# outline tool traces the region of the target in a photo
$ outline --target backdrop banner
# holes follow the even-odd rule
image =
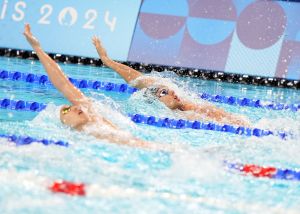
[[[126,61],[141,2],[141,0],[72,0],[65,1],[59,0],[41,0],[37,1],[25,0],[0,0],[0,47],[4,47],[22,49],[31,49],[22,35],[23,29],[25,23],[30,23],[32,27],[32,31],[39,39],[44,49],[48,52],[91,57],[97,57],[97,54],[91,42],[91,37],[95,35],[99,36],[103,42],[109,54],[113,59]]]
[[[281,77],[291,79],[300,79],[300,3],[282,1],[236,0],[143,0],[129,55],[129,60],[150,63],[185,67],[209,69],[234,73],[274,77]]]

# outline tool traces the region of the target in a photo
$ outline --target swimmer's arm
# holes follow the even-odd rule
[[[193,111],[196,113],[194,114],[190,114],[188,119],[192,119],[192,117],[197,120],[201,119],[201,115],[203,118],[203,116],[207,117],[206,119],[215,121],[216,122],[223,124],[227,124],[239,126],[243,126],[250,127],[251,125],[250,121],[247,118],[240,115],[236,115],[225,111],[213,105],[207,104],[190,104],[186,106],[185,110],[188,111]]]
[[[85,96],[78,88],[73,85],[58,64],[53,61],[52,60],[49,56],[40,49],[41,50],[35,50],[40,60],[44,66],[50,80],[55,87],[56,88],[63,94],[65,98],[69,100],[72,104],[77,105],[84,103],[82,102],[87,102],[88,99]]]
[[[84,103],[88,103],[88,100],[84,94],[76,87],[70,82],[68,78],[63,72],[59,66],[57,64],[57,68],[54,68],[54,67],[48,71],[46,68],[46,70],[49,77],[53,85],[63,94],[65,98],[69,100],[72,104],[77,105]]]
[[[114,61],[108,57],[107,53],[105,49],[102,45],[98,37],[94,36],[92,39],[92,41],[94,45],[95,46],[99,56],[104,65],[105,65],[111,68],[117,72],[118,74],[122,76],[124,80],[128,83],[143,75],[138,71],[130,67]]]
[[[74,86],[69,80],[64,73],[60,67],[55,61],[50,58],[48,54],[45,53],[36,37],[33,36],[31,32],[30,25],[26,23],[24,31],[24,35],[29,43],[32,47],[36,53],[40,61],[44,67],[53,85],[72,103],[76,105],[77,104],[81,104],[83,100],[84,101],[87,100],[81,91]]]

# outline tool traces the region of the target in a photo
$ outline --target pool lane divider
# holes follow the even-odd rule
[[[193,121],[185,120],[181,119],[161,118],[139,114],[128,114],[128,117],[134,122],[138,124],[143,124],[157,127],[161,128],[180,129],[184,129],[188,128],[197,130],[201,130],[216,131],[234,134],[248,136],[262,137],[272,135],[280,137],[281,139],[285,139],[288,137],[292,137],[292,133],[288,134],[284,132],[278,132],[280,131],[275,132],[268,130],[253,128],[240,127],[229,125],[221,125],[209,122]],[[0,109],[9,109],[19,111],[30,111],[37,112],[41,111],[46,108],[47,105],[42,103],[25,101],[21,100],[13,100],[5,98],[0,100]]]
[[[0,134],[0,138],[2,138],[6,139],[11,142],[14,142],[17,146],[28,145],[34,143],[40,143],[47,146],[50,145],[55,145],[59,146],[68,147],[69,145],[69,143],[64,141],[59,140],[59,141],[50,140],[46,139],[38,139],[28,136],[22,136],[12,135]]]
[[[269,167],[261,166],[253,164],[246,164],[234,163],[227,161],[223,161],[224,165],[227,170],[234,173],[238,172],[244,175],[251,175],[255,177],[261,177],[274,179],[285,180],[289,180],[300,181],[300,170],[285,169],[281,169],[273,167]],[[29,145],[33,143],[40,143],[46,146],[50,145],[54,145],[66,147],[69,147],[69,143],[62,141],[56,141],[44,139],[36,139],[32,137],[27,136],[23,136],[9,135],[0,134],[0,138],[4,138],[11,142],[13,142],[18,146],[22,146]],[[77,184],[71,182],[63,181],[61,182],[54,182],[50,189],[54,192],[58,192],[67,194],[72,195],[85,196],[85,186],[83,183]]]
[[[245,164],[231,163],[227,161],[224,161],[225,166],[230,172],[237,173],[237,172],[243,175],[250,175],[257,178],[267,178],[279,180],[300,181],[300,170],[282,169],[269,166],[261,166],[253,164]],[[57,180],[52,183],[48,188],[54,193],[61,193],[73,196],[86,196],[88,189],[89,185],[82,182],[72,182],[64,180]]]
[[[201,99],[206,100],[212,102],[225,104],[244,107],[244,106],[258,108],[262,108],[270,110],[289,110],[295,112],[299,110],[300,110],[300,103],[296,104],[291,104],[277,103],[269,101],[264,101],[257,99],[243,98],[239,98],[231,96],[216,95],[212,95],[205,93],[201,93],[198,95]]]
[[[34,102],[19,100],[13,100],[5,98],[4,99],[0,99],[0,108],[5,109],[17,110],[22,111],[28,111],[39,112],[46,108],[47,105],[42,103]]]
[[[88,88],[96,90],[100,90],[111,91],[122,93],[127,93],[131,94],[137,91],[139,89],[131,87],[127,84],[120,84],[102,81],[86,80],[80,80],[69,77],[70,82],[74,85],[79,88]],[[43,85],[49,86],[53,87],[53,86],[49,79],[47,75],[40,75],[29,73],[23,73],[18,71],[14,71],[12,72],[4,70],[0,70],[0,80],[21,81],[28,83]]]
[[[224,160],[224,164],[226,168],[230,171],[237,172],[239,172],[244,175],[251,175],[255,177],[267,178],[283,180],[291,180],[300,181],[300,170],[284,169],[282,169],[270,166],[261,166],[253,164],[248,164],[232,163]]]
[[[261,166],[253,164],[247,164],[233,163],[228,161],[224,161],[224,165],[229,171],[238,172],[247,175],[251,175],[255,177],[263,177],[275,179],[288,180],[295,180],[300,181],[300,170],[282,169],[277,168],[273,167],[269,167]],[[57,141],[50,140],[44,139],[38,139],[31,137],[27,136],[23,136],[9,135],[0,134],[0,138],[4,138],[11,142],[14,142],[18,146],[29,145],[33,143],[40,143],[46,146],[50,145],[54,145],[66,147],[69,147],[69,143],[61,140]],[[62,192],[67,193],[73,195],[84,195],[83,187],[82,184],[78,185],[74,185],[71,183],[64,182],[61,184],[54,184],[51,189],[55,192]]]
[[[252,136],[258,137],[262,137],[272,135],[280,137],[281,139],[285,139],[288,137],[292,137],[292,134],[288,134],[284,132],[279,131],[275,132],[268,130],[261,129],[255,128],[250,128],[239,126],[234,126],[225,124],[221,125],[210,122],[192,121],[180,119],[179,120],[168,118],[157,118],[153,116],[149,116],[140,114],[129,114],[129,116],[133,122],[153,126],[164,128],[177,129],[184,129],[188,128],[192,129],[201,130],[214,131],[223,132],[251,137]]]
[[[250,175],[257,178],[267,178],[279,180],[300,181],[300,170],[282,169],[273,167],[261,166],[253,164],[243,164],[231,163],[224,160],[225,165],[230,172],[237,173],[237,172],[243,175]],[[73,196],[86,196],[88,189],[89,185],[82,182],[72,182],[64,180],[57,180],[52,183],[49,188],[53,193],[61,193]]]
[[[242,98],[232,96],[214,95],[209,94],[205,93],[201,93],[197,95],[200,98],[211,102],[220,103],[237,106],[245,107],[264,108],[270,110],[289,110],[295,112],[300,110],[300,103],[291,104],[277,103],[269,101],[263,101],[258,99]],[[97,90],[113,91],[114,92],[131,94],[139,90],[139,89],[131,87],[127,84],[120,84],[109,82],[89,80],[80,79],[76,79],[69,77],[69,79],[76,87],[81,88],[87,88]],[[40,75],[29,73],[24,73],[17,71],[12,71],[0,70],[0,80],[22,81],[29,83],[52,86],[47,75]]]

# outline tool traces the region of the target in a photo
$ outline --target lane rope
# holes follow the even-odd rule
[[[255,177],[261,177],[274,179],[281,180],[289,180],[300,181],[300,170],[284,169],[277,168],[273,167],[269,167],[261,166],[253,164],[247,164],[233,163],[225,160],[223,163],[226,169],[232,172],[239,172],[244,175],[251,175]],[[65,147],[69,147],[69,143],[61,140],[57,141],[50,140],[44,139],[38,139],[28,136],[24,136],[8,135],[0,134],[0,138],[4,138],[11,142],[13,142],[18,146],[22,146],[29,145],[33,143],[40,143],[46,146],[51,145],[56,145]],[[83,184],[74,184],[67,182],[60,183],[54,183],[50,189],[54,192],[59,192],[68,194],[73,195],[78,195],[82,196],[85,195],[84,186]]]
[[[16,177],[20,181],[26,181],[21,183],[22,187],[27,184],[26,189],[28,189],[28,185],[36,191],[41,191],[46,190],[54,194],[52,196],[59,196],[59,194],[64,194],[73,197],[79,197],[99,199],[111,199],[118,200],[123,199],[135,201],[134,198],[143,201],[146,199],[167,201],[177,203],[182,203],[188,206],[191,204],[200,204],[208,207],[212,207],[218,209],[234,211],[240,213],[245,213],[245,210],[250,213],[260,213],[263,211],[270,213],[296,213],[298,212],[288,208],[279,206],[271,207],[257,201],[257,202],[238,200],[233,201],[227,198],[211,197],[204,194],[197,194],[181,193],[175,192],[161,188],[155,190],[146,188],[142,189],[130,186],[131,187],[122,186],[111,184],[106,185],[104,184],[101,185],[97,183],[84,183],[80,181],[71,181],[59,179],[55,180],[51,178],[43,176],[34,176],[23,173],[1,172],[0,173],[6,183],[11,183],[7,178]],[[65,196],[61,195],[66,200]]]
[[[127,93],[131,94],[137,91],[138,89],[128,86],[130,85],[124,84],[120,84],[109,82],[102,81],[86,80],[83,79],[81,80],[69,77],[70,82],[79,88],[88,88],[96,90],[100,90],[111,91],[122,93]],[[0,80],[20,81],[28,83],[49,86],[53,87],[53,86],[49,79],[47,75],[39,75],[31,73],[23,73],[18,71],[14,71],[12,72],[4,70],[0,70]]]
[[[281,103],[276,103],[272,101],[265,101],[258,99],[253,99],[241,97],[228,96],[218,95],[213,95],[206,93],[201,93],[197,96],[204,100],[212,102],[238,106],[242,107],[246,107],[263,108],[270,110],[289,110],[295,112],[300,110],[300,103],[289,104]],[[81,88],[87,88],[97,90],[113,91],[114,92],[131,94],[139,90],[139,89],[131,87],[127,84],[119,84],[110,82],[78,79],[73,78],[69,77],[69,79],[76,87]],[[0,80],[21,81],[34,84],[53,86],[47,75],[39,75],[31,73],[24,73],[17,71],[12,71],[0,70]]]
[[[206,100],[212,102],[238,106],[245,107],[264,108],[270,110],[289,110],[295,112],[297,112],[300,108],[300,103],[296,104],[274,103],[276,102],[270,101],[265,101],[257,99],[244,98],[238,97],[229,96],[217,95],[212,95],[205,93],[200,93],[199,96],[201,99]]]
[[[269,167],[252,164],[247,164],[231,163],[227,161],[224,161],[225,165],[230,172],[239,172],[243,175],[250,175],[257,178],[267,178],[279,180],[300,181],[300,171],[298,170],[287,169],[283,169],[267,166]],[[86,196],[87,189],[87,185],[83,183],[77,183],[64,180],[60,180],[53,182],[49,188],[52,192],[57,193],[63,193],[68,195],[77,196]]]
[[[253,164],[247,164],[233,163],[226,161],[224,161],[225,167],[230,171],[236,171],[240,172],[245,175],[251,175],[255,177],[261,177],[274,179],[285,180],[289,180],[300,181],[300,170],[284,169],[278,168],[271,166],[261,166]]]
[[[285,139],[288,137],[293,137],[292,133],[288,133],[281,131],[273,131],[256,128],[250,128],[239,126],[240,127],[225,124],[221,125],[210,122],[192,121],[180,119],[164,118],[159,118],[154,116],[150,116],[139,114],[128,114],[128,117],[134,122],[138,124],[142,124],[159,127],[165,128],[176,129],[185,129],[187,128],[192,129],[214,131],[222,132],[252,137],[250,136],[261,137],[272,135],[280,137],[281,139]],[[41,111],[46,108],[47,105],[42,103],[20,100],[13,100],[5,98],[0,100],[0,109],[9,109],[19,111],[28,111],[37,112]]]
[[[56,145],[66,147],[70,146],[69,145],[69,143],[64,141],[59,140],[59,141],[50,140],[46,139],[38,139],[28,136],[20,136],[14,135],[0,134],[0,138],[4,138],[11,142],[14,142],[17,146],[28,145],[34,143],[40,143],[46,146],[51,145]]]
[[[288,134],[282,131],[273,132],[273,131],[256,128],[247,128],[247,127],[227,125],[228,124],[221,125],[210,122],[192,121],[180,119],[179,120],[170,118],[157,118],[153,116],[149,116],[140,114],[129,114],[129,116],[134,123],[140,123],[152,126],[167,128],[174,129],[185,129],[187,128],[201,130],[215,131],[222,132],[251,137],[252,136],[258,137],[262,137],[272,135],[280,137],[281,139],[285,139],[294,135]]]

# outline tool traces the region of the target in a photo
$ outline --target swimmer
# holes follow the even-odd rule
[[[99,139],[107,140],[114,143],[149,149],[168,151],[173,150],[168,146],[144,141],[133,136],[128,132],[121,129],[106,118],[98,113],[93,105],[93,102],[87,97],[77,88],[72,84],[57,63],[48,56],[43,50],[37,38],[32,35],[30,25],[26,23],[24,33],[23,33],[28,42],[36,53],[40,61],[44,67],[52,83],[72,104],[63,106],[60,110],[60,119],[62,123],[78,131],[82,131],[91,135]]]
[[[157,78],[148,76],[144,76],[141,72],[120,63],[116,62],[109,58],[106,51],[98,37],[95,36],[91,39],[97,51],[99,56],[103,63],[105,65],[116,71],[120,75],[121,75],[126,82],[137,88],[141,89],[145,88],[145,95],[153,95],[152,97],[157,99],[163,103],[169,108],[180,112],[182,116],[189,120],[198,120],[213,121],[222,124],[229,124],[239,126],[243,126],[250,127],[250,123],[246,117],[240,115],[236,115],[225,111],[224,110],[213,105],[208,103],[199,104],[189,100],[182,97],[172,89],[163,83],[168,79],[162,78]]]

